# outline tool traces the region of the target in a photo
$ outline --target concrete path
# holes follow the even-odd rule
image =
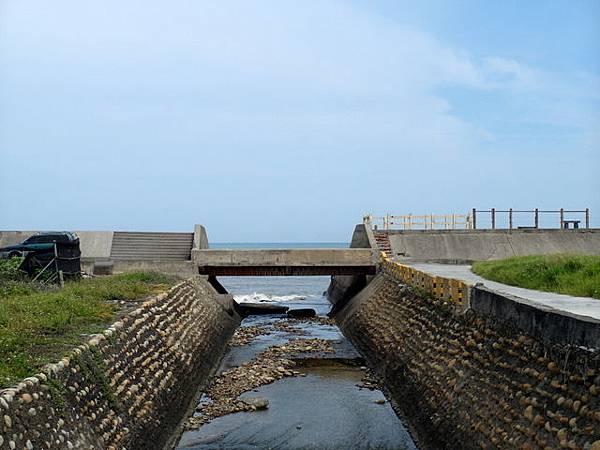
[[[431,264],[419,263],[409,264],[415,268],[434,275],[463,280],[472,284],[481,283],[486,287],[497,292],[515,297],[522,302],[542,309],[579,317],[600,320],[600,300],[586,297],[576,297],[560,294],[539,291],[516,287],[492,281],[483,278],[473,273],[469,265]]]

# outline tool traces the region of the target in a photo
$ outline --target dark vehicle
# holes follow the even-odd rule
[[[26,256],[29,252],[52,248],[54,243],[62,243],[67,244],[74,243],[78,238],[74,233],[65,231],[61,232],[42,232],[29,237],[20,243],[2,248],[0,248],[0,254],[4,258],[9,258]]]
[[[80,261],[81,254],[80,249],[80,241],[76,234],[64,231],[66,232],[51,232],[39,233],[28,238],[19,244],[0,248],[0,252],[9,257],[26,256],[20,267],[22,271],[27,272],[31,277],[37,273],[48,271],[58,278],[60,273],[64,278],[77,277],[81,274]]]

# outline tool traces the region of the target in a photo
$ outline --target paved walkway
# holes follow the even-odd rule
[[[411,266],[428,273],[449,278],[459,279],[474,284],[478,282],[483,284],[484,286],[497,292],[510,295],[517,298],[518,301],[543,309],[584,318],[600,320],[600,300],[586,297],[576,297],[560,294],[539,291],[521,288],[487,280],[473,273],[468,265],[430,264],[424,264],[413,263]]]

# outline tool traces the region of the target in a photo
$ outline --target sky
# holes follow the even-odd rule
[[[211,242],[346,242],[364,214],[467,213],[471,208],[526,209],[591,208],[593,225],[600,228],[600,2],[595,0],[419,1],[380,0],[164,1],[142,0],[89,2],[58,0],[0,0],[0,229],[43,229],[192,231],[195,223],[205,224]]]

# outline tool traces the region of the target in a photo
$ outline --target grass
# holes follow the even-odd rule
[[[61,289],[40,284],[33,284],[22,279],[21,275],[6,268],[9,263],[2,261],[0,265],[0,387],[7,386],[24,377],[34,374],[46,363],[56,361],[71,348],[85,340],[86,335],[99,332],[115,319],[118,308],[116,300],[138,300],[165,290],[176,282],[175,278],[153,273],[136,273],[94,278],[69,282]]]
[[[471,271],[485,278],[495,281],[515,286],[543,291],[554,292],[575,296],[600,298],[600,256],[593,256],[559,254],[555,255],[515,257],[496,261],[487,261],[474,263]]]

